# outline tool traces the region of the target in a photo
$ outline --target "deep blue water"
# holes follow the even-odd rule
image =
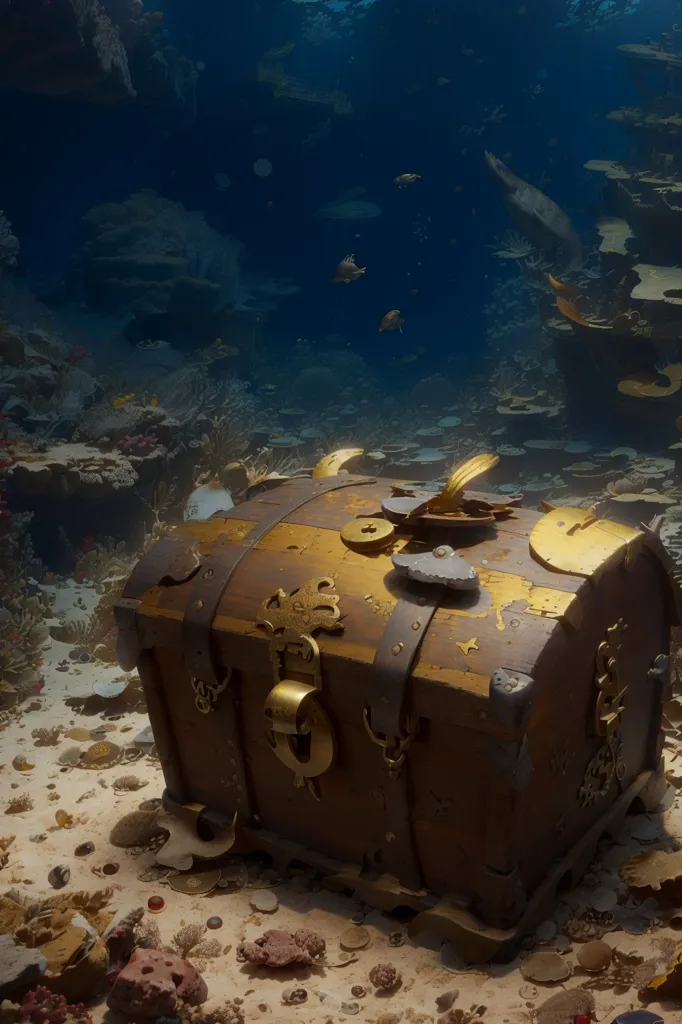
[[[4,144],[0,152],[0,201],[22,242],[21,272],[27,276],[69,276],[77,264],[81,217],[92,204],[119,200],[144,187],[204,212],[211,225],[246,242],[250,267],[265,275],[291,276],[302,290],[271,315],[270,339],[276,344],[339,333],[377,365],[396,349],[428,348],[434,369],[451,353],[479,357],[485,331],[481,311],[500,266],[487,248],[510,224],[501,196],[482,159],[485,148],[503,156],[518,175],[539,184],[570,213],[581,232],[590,232],[602,180],[583,171],[586,159],[623,157],[628,149],[624,131],[605,116],[614,107],[636,103],[637,95],[616,45],[656,36],[682,19],[680,0],[642,0],[635,14],[615,19],[603,31],[586,32],[582,26],[556,29],[566,9],[565,0],[378,0],[343,27],[330,11],[338,36],[315,46],[302,35],[306,18],[325,5],[282,0],[162,0],[167,28],[174,44],[193,60],[203,62],[195,117],[164,116],[130,101],[106,107],[0,91]],[[288,74],[327,90],[338,84],[355,108],[351,116],[332,115],[329,108],[275,104],[249,79],[264,52],[289,40],[297,45],[284,64]],[[358,224],[319,221],[314,211],[346,189],[361,185],[383,211],[381,218]],[[347,288],[329,283],[334,266],[349,251],[369,270],[362,281]],[[382,314],[399,307],[407,320],[404,338],[376,334]],[[488,124],[480,137],[459,132],[503,104],[504,120]],[[308,149],[301,142],[331,115],[331,133]],[[399,191],[391,179],[406,171],[423,175],[415,185]],[[259,180],[251,167],[258,157],[272,161],[273,175]],[[215,172],[227,174],[233,184],[224,192],[215,188]]]

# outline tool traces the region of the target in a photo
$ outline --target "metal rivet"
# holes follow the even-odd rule
[[[404,646],[403,642],[399,642],[392,647],[392,654],[396,656],[400,654]]]
[[[207,569],[203,574],[202,578],[205,579],[209,579],[213,577],[214,573],[215,572],[211,569]]]
[[[198,611],[202,609],[204,604],[203,600],[199,600],[195,601],[193,606],[194,610]]]
[[[420,629],[421,623],[419,620],[415,620],[412,624],[412,629],[416,631]]]

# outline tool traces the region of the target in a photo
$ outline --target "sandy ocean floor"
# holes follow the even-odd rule
[[[165,945],[184,924],[203,924],[214,914],[223,919],[222,928],[206,934],[220,943],[220,955],[196,960],[208,984],[210,1000],[240,999],[245,1020],[320,1022],[357,1021],[416,1024],[436,1019],[465,1024],[472,1006],[485,1006],[484,1021],[513,1023],[538,1019],[535,1012],[551,994],[596,980],[576,964],[581,944],[567,938],[567,920],[588,908],[613,918],[605,940],[623,952],[665,963],[680,937],[672,909],[632,899],[617,874],[620,861],[634,853],[654,848],[674,849],[672,837],[682,835],[682,805],[672,784],[658,814],[630,816],[617,843],[608,842],[581,884],[541,928],[534,949],[559,950],[575,971],[562,985],[530,984],[520,973],[521,956],[508,965],[464,965],[434,938],[419,946],[410,940],[399,921],[346,898],[323,891],[313,877],[299,876],[281,884],[252,865],[247,886],[239,891],[219,890],[203,898],[173,891],[164,882],[140,880],[155,865],[155,850],[112,846],[109,839],[113,826],[143,802],[160,797],[164,783],[157,760],[146,753],[133,763],[95,769],[59,765],[59,757],[75,746],[84,749],[101,735],[127,750],[148,723],[145,714],[131,709],[111,716],[109,701],[93,697],[93,686],[121,675],[116,669],[69,661],[69,646],[53,641],[45,654],[45,691],[4,717],[8,722],[0,734],[0,837],[16,835],[7,863],[0,873],[0,893],[14,888],[35,897],[54,893],[47,876],[56,865],[66,865],[72,874],[65,891],[115,886],[111,907],[146,907],[149,897],[161,896],[166,902],[163,911],[146,917],[158,926]],[[236,946],[272,927],[293,931],[304,926],[318,930],[327,941],[329,966],[275,972],[238,963]],[[614,988],[611,974],[597,979],[595,1020],[611,1021],[620,1012],[643,1005],[636,988]],[[390,961],[402,972],[402,984],[393,994],[375,995],[367,974],[380,961]],[[343,965],[339,937],[355,924],[369,929],[369,944]],[[671,733],[667,755],[672,781],[682,786],[682,747]],[[87,588],[68,587],[58,590],[56,610],[72,612],[78,593],[89,603]],[[251,903],[264,891],[275,894],[279,904],[272,914],[255,911]],[[56,745],[40,746],[33,730],[63,726]],[[667,1020],[682,1022],[682,1003],[648,1006],[663,1011]],[[6,814],[11,799],[28,795],[34,806],[22,813]],[[435,999],[453,989],[459,992],[449,1015],[444,1016]],[[115,781],[133,774],[144,787],[134,791],[117,791]],[[306,1001],[294,1007],[285,1003],[287,989],[305,988]],[[59,828],[54,815],[61,810],[74,817],[73,828]],[[95,850],[86,857],[74,856],[75,847],[90,840]],[[107,878],[100,871],[105,864],[119,864],[117,873]],[[12,763],[18,757],[35,767],[21,772]],[[105,1012],[103,1004],[92,1012],[96,1022]]]

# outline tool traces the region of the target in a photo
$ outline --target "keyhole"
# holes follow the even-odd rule
[[[364,534],[375,534],[377,529],[375,525],[370,524],[363,527],[361,532]]]

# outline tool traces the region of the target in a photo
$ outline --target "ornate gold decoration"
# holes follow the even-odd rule
[[[454,468],[445,486],[438,497],[429,502],[429,511],[445,513],[458,511],[462,503],[464,488],[472,481],[497,465],[500,456],[491,454],[479,454],[465,461]]]
[[[622,618],[617,623],[607,629],[607,639],[599,645],[597,653],[597,669],[595,681],[599,691],[595,712],[595,730],[597,735],[608,738],[614,735],[621,723],[627,687],[621,686],[619,676],[619,660],[623,644],[623,638],[627,628]]]
[[[340,535],[344,544],[353,550],[370,553],[386,549],[392,545],[395,535],[395,527],[385,519],[373,518],[360,518],[351,521],[342,528]]]
[[[626,775],[627,767],[622,758],[622,746],[618,733],[624,710],[627,687],[622,685],[620,674],[620,663],[623,646],[623,640],[627,627],[623,619],[619,619],[616,623],[607,629],[607,637],[597,648],[595,683],[598,690],[593,723],[595,734],[603,739],[602,744],[588,764],[579,793],[580,804],[584,807],[588,807],[608,794],[614,780],[621,782]]]
[[[341,469],[345,468],[346,464],[353,459],[364,455],[364,450],[360,448],[350,448],[338,450],[326,456],[317,463],[312,472],[312,479],[319,479],[338,475]]]
[[[622,758],[622,745],[618,741],[617,737],[613,736],[601,746],[589,763],[579,793],[580,805],[585,808],[591,806],[598,800],[607,796],[615,777],[620,782],[625,776],[627,768]]]
[[[221,682],[214,684],[196,678],[192,678],[191,683],[195,696],[195,705],[198,711],[203,714],[208,714],[215,708],[219,694],[225,690],[229,683],[231,676],[232,670],[228,667],[225,677]]]
[[[331,766],[335,752],[334,736],[330,720],[317,699],[322,683],[319,647],[312,634],[318,630],[336,631],[344,629],[340,620],[339,596],[333,593],[333,580],[329,577],[318,577],[309,580],[289,595],[281,589],[261,604],[256,617],[257,624],[265,628],[269,638],[269,652],[275,684],[267,697],[264,710],[270,741],[277,758],[294,773],[294,782],[297,787],[307,786],[312,795],[319,799],[314,780]],[[295,673],[304,679],[282,678],[286,654],[300,659],[304,665]]]
[[[601,520],[585,509],[568,507],[556,508],[544,505],[551,510],[534,525],[529,542],[530,551],[534,559],[548,569],[557,572],[589,577],[624,560],[628,566],[640,551],[645,540],[641,532],[609,520]]]

